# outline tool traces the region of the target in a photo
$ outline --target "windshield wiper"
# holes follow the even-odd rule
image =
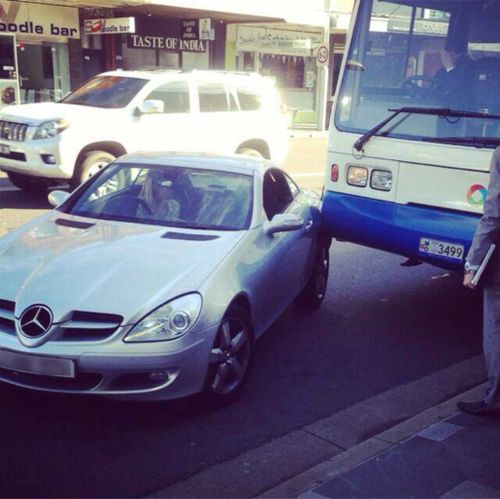
[[[435,115],[444,117],[467,118],[500,119],[500,115],[478,112],[450,109],[451,108],[421,107],[403,107],[396,109],[389,109],[388,111],[393,113],[388,117],[368,131],[358,139],[356,141],[353,146],[357,151],[361,151],[365,143],[378,133],[383,128],[390,122],[399,115],[403,113],[416,114]]]
[[[459,137],[453,136],[448,137],[423,137],[422,141],[428,142],[445,143],[472,145],[477,147],[491,145],[500,146],[500,138],[494,137],[471,136]]]

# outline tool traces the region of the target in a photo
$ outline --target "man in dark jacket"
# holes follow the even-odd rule
[[[500,251],[500,148],[497,148],[493,155],[491,166],[490,179],[487,196],[484,205],[484,213],[479,223],[475,233],[471,248],[466,258],[464,284],[468,288],[474,288],[471,282],[474,275],[491,244],[495,243],[497,247],[496,254],[489,263],[484,289],[483,349],[485,358],[489,382],[488,390],[484,399],[478,402],[458,402],[458,407],[463,411],[474,414],[486,414],[500,411],[500,259],[499,255]]]

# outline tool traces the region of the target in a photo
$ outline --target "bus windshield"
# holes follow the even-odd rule
[[[442,115],[438,113],[404,113],[388,123],[379,133],[385,136],[421,140],[459,137],[499,137],[500,119],[488,116],[500,113],[500,1],[465,0],[399,0],[393,1],[361,0],[336,108],[335,125],[339,130],[361,133],[367,132],[390,116],[390,109],[409,107],[438,108],[481,113],[485,118]]]

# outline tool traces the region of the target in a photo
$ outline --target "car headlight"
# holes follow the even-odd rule
[[[392,187],[392,172],[383,170],[373,170],[371,176],[371,181],[370,183],[372,188],[376,190],[390,191]]]
[[[123,341],[130,342],[163,341],[176,339],[181,337],[190,331],[198,318],[201,311],[202,303],[202,297],[197,293],[192,293],[173,300],[161,306],[153,311],[141,320],[130,332]]]
[[[349,166],[347,174],[347,184],[358,187],[366,187],[368,180],[368,169],[363,167]]]
[[[49,121],[43,123],[37,127],[33,136],[33,139],[44,139],[51,138],[56,136],[69,127],[69,123],[63,119],[58,119]]]

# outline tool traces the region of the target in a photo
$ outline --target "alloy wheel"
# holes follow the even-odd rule
[[[235,317],[229,317],[224,319],[218,331],[215,342],[210,354],[208,386],[212,392],[218,395],[228,395],[236,391],[243,381],[247,372],[249,366],[251,354],[251,339],[248,327],[243,321]]]

